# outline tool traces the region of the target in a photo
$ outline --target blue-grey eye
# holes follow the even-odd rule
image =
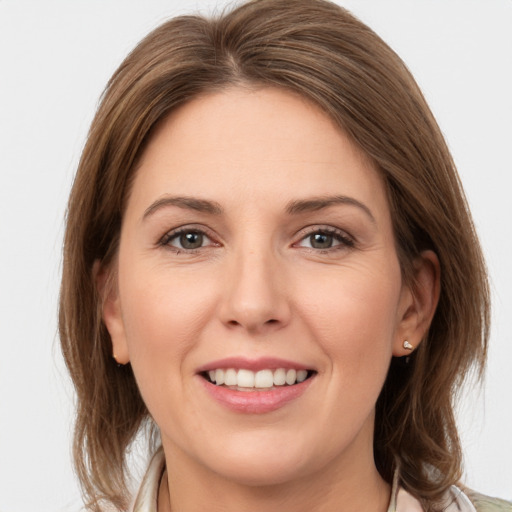
[[[203,234],[198,232],[184,232],[179,235],[178,239],[179,243],[183,249],[197,249],[203,246],[204,238]]]
[[[298,244],[298,246],[321,251],[326,251],[332,249],[347,247],[348,248],[354,247],[354,240],[344,233],[344,232],[336,230],[319,229],[319,230],[312,232],[304,237]]]
[[[309,240],[311,248],[320,249],[327,249],[332,247],[333,245],[334,238],[332,234],[324,233],[315,233],[309,236]]]

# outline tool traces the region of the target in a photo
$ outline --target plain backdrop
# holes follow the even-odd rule
[[[226,1],[149,0],[134,2],[123,0],[78,0],[44,1],[0,0],[0,512],[51,511],[79,511],[80,497],[71,464],[70,445],[74,395],[61,356],[56,333],[56,319],[65,203],[85,137],[104,84],[127,53],[148,31],[171,16],[198,10],[205,12],[226,5]],[[466,483],[482,492],[512,499],[512,182],[512,0],[338,0],[382,36],[402,56],[420,84],[449,143],[464,184],[487,259],[492,282],[494,307],[490,355],[486,383],[481,389],[469,389],[460,405],[459,422],[466,459]]]

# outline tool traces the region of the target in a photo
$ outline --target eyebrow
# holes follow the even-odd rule
[[[301,213],[321,210],[334,205],[347,205],[354,206],[362,210],[368,216],[372,223],[376,224],[376,220],[371,211],[365,204],[352,197],[335,195],[337,196],[325,196],[303,200],[295,200],[288,203],[286,207],[286,212],[291,215],[299,214]]]
[[[307,212],[318,211],[336,205],[347,205],[354,206],[362,210],[375,225],[376,221],[371,211],[365,204],[351,197],[338,195],[336,196],[325,196],[301,200],[295,200],[288,203],[285,209],[286,213],[290,215],[296,215]],[[146,209],[141,220],[144,220],[160,209],[171,206],[192,210],[207,214],[220,215],[223,213],[223,209],[218,202],[186,196],[166,196],[155,201]]]
[[[222,207],[217,203],[212,201],[190,197],[184,196],[175,196],[171,197],[167,196],[159,199],[152,203],[145,211],[142,218],[144,220],[160,209],[170,206],[175,206],[183,209],[187,209],[209,214],[218,215],[223,213]]]

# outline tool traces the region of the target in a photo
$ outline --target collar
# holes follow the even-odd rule
[[[163,449],[161,446],[152,458],[141,484],[131,512],[157,512],[158,493],[161,479],[165,469],[165,458]]]

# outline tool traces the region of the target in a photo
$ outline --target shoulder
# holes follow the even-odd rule
[[[467,496],[474,506],[477,512],[506,512],[504,511],[512,512],[512,502],[507,501],[497,498],[486,496],[476,492],[469,489],[465,489],[464,491]]]
[[[438,505],[443,512],[512,512],[512,503],[504,500],[483,495],[467,488],[462,489],[456,486],[452,486],[447,491]],[[409,512],[424,511],[418,500],[402,488],[396,488],[397,492],[392,494],[392,500],[388,512]]]
[[[444,509],[448,512],[465,511],[472,512],[512,512],[512,503],[504,500],[483,495],[467,488],[462,489],[453,485],[449,491],[450,496],[449,500],[450,502],[449,506]]]

